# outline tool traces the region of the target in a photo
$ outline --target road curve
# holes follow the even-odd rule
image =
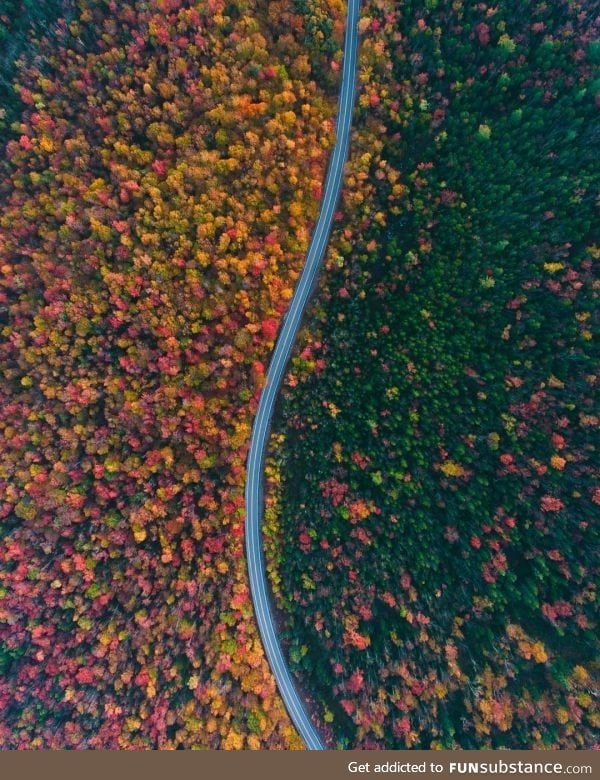
[[[348,0],[342,76],[336,128],[336,141],[327,172],[320,212],[310,243],[303,269],[274,348],[253,426],[247,463],[247,476],[245,493],[246,515],[245,539],[250,588],[259,629],[266,655],[288,713],[309,750],[324,750],[326,747],[307,713],[303,702],[296,688],[281,649],[270,605],[261,532],[264,506],[263,493],[263,477],[266,449],[275,404],[292,351],[306,305],[323,260],[330,234],[335,208],[340,194],[345,164],[348,153],[356,86],[360,0]]]

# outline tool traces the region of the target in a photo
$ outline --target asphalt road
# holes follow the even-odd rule
[[[253,427],[247,464],[247,478],[245,494],[246,512],[246,549],[250,586],[257,621],[266,655],[288,713],[309,750],[322,750],[327,749],[310,719],[292,678],[279,643],[270,603],[261,532],[264,506],[263,479],[265,455],[275,404],[300,326],[303,313],[324,257],[331,230],[334,213],[341,189],[345,163],[348,153],[356,85],[360,0],[348,0],[342,76],[336,128],[336,141],[327,172],[320,213],[311,240],[304,267],[275,345]]]

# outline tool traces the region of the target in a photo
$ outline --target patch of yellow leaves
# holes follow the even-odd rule
[[[442,464],[440,468],[443,473],[447,476],[461,477],[466,475],[466,471],[460,464],[456,462],[451,460],[447,460]]]

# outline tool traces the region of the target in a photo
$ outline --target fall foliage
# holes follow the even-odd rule
[[[345,8],[336,0],[124,0],[5,0],[0,6],[0,75],[2,159],[0,189],[0,748],[250,749],[303,747],[281,704],[255,627],[243,553],[245,462],[252,422],[270,354],[300,270],[317,211],[333,133]],[[366,748],[591,748],[597,733],[597,514],[597,351],[594,343],[597,245],[593,238],[599,58],[597,21],[581,1],[470,3],[456,0],[363,1],[358,108],[346,183],[324,274],[287,382],[267,473],[266,541],[269,572],[290,661],[330,746]]]
[[[594,148],[598,133],[598,23],[585,2],[468,3],[457,0],[394,3],[374,0],[363,5],[359,105],[347,180],[324,275],[289,374],[272,445],[272,480],[267,538],[272,585],[281,613],[291,666],[312,696],[314,715],[325,723],[329,746],[347,748],[591,748],[597,740],[598,635],[597,628],[598,535],[597,364],[594,336],[599,248],[594,238],[598,161]]]
[[[0,406],[0,713],[1,748],[301,748],[280,701],[257,635],[247,583],[243,547],[245,461],[252,419],[278,324],[290,298],[317,211],[325,165],[332,143],[334,102],[318,87],[304,48],[304,17],[286,0],[271,3],[175,0],[76,0],[69,15],[24,59],[16,77],[23,113],[13,125],[4,153],[0,216]]]

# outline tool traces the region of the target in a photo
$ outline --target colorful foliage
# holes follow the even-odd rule
[[[24,112],[7,147],[0,213],[0,408],[0,748],[244,748],[301,746],[279,699],[259,641],[253,617],[243,552],[245,462],[251,425],[272,341],[303,260],[332,137],[334,104],[317,88],[303,49],[303,19],[286,1],[269,3],[173,0],[77,0],[75,16],[53,44],[46,40],[18,77]]]
[[[598,353],[594,343],[599,247],[594,235],[598,166],[597,22],[585,2],[503,2],[492,4],[442,0],[396,4],[373,0],[364,9],[358,123],[343,204],[321,289],[287,383],[273,456],[281,482],[269,523],[269,557],[288,642],[308,649],[290,660],[318,714],[326,712],[330,744],[358,748],[592,748],[598,729],[597,690],[598,455],[595,437]]]
[[[25,104],[20,100],[15,80],[19,67],[24,61],[33,59],[42,39],[45,46],[64,30],[73,16],[73,0],[0,0],[0,145],[3,145],[11,133],[11,124],[18,119]]]

